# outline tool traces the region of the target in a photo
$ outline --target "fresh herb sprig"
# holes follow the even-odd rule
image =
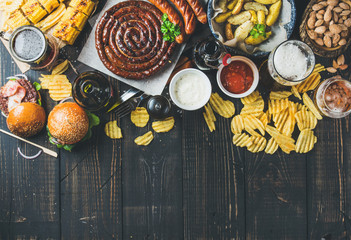
[[[266,25],[262,24],[256,24],[250,32],[250,35],[254,38],[258,38],[260,36],[266,37]]]
[[[163,38],[165,41],[174,42],[175,38],[179,35],[181,34],[179,26],[172,23],[168,20],[168,16],[165,12],[162,17],[162,22],[163,22],[161,26],[161,31],[163,34]]]

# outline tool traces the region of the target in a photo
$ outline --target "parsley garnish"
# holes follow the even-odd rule
[[[165,12],[162,17],[162,22],[163,22],[161,26],[161,31],[163,34],[163,38],[165,41],[174,42],[176,36],[180,35],[180,28],[179,26],[172,23],[168,20],[168,16]]]
[[[266,37],[266,26],[263,24],[256,24],[250,32],[250,35],[254,38],[258,38],[260,36]]]

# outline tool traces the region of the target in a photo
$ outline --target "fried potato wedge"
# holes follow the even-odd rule
[[[268,15],[269,12],[266,6],[260,3],[256,2],[248,2],[244,4],[244,9],[247,10],[252,10],[256,12],[261,11],[262,11],[266,14],[264,15]]]
[[[277,20],[279,16],[282,4],[282,2],[283,1],[279,0],[278,1],[271,5],[269,9],[269,14],[267,16],[266,21],[266,25],[268,26],[272,26]]]
[[[250,20],[252,16],[250,12],[248,11],[245,11],[241,12],[239,14],[230,16],[227,20],[230,24],[235,25],[240,25],[244,23],[245,22]]]

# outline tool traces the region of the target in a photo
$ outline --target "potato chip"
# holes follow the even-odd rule
[[[205,106],[205,112],[203,112],[203,115],[207,125],[210,131],[211,132],[215,130],[215,123],[216,119],[212,109],[209,103],[206,105]]]
[[[257,129],[263,136],[265,133],[265,128],[263,124],[259,119],[254,116],[250,115],[246,115],[244,118],[244,122],[245,130],[247,131],[251,131]]]
[[[149,115],[146,109],[147,108],[142,107],[138,107],[133,111],[131,113],[131,121],[136,125],[134,126],[141,127],[145,127],[147,124],[149,120]]]
[[[253,138],[252,136],[252,143],[253,141],[252,145],[251,145],[247,147],[248,151],[253,152],[251,153],[255,153],[260,152],[264,150],[267,144],[267,140],[263,137],[262,136],[258,137],[254,136]]]
[[[279,146],[284,152],[288,154],[295,149],[295,143],[294,145],[295,140],[292,138],[285,135],[281,133],[275,128],[271,126],[268,125],[266,128],[267,133],[271,135],[274,140],[276,141]]]
[[[141,136],[137,137],[134,141],[137,145],[141,145],[146,146],[150,144],[154,137],[152,131],[148,131],[148,132]]]
[[[167,132],[171,130],[174,126],[175,121],[174,118],[175,117],[169,117],[161,121],[156,121],[152,123],[152,127],[154,130],[154,131],[159,133],[163,132]]]
[[[320,83],[321,75],[318,73],[313,73],[308,77],[301,83],[296,86],[297,91],[300,93],[304,93],[310,90],[312,90],[316,88],[319,84]]]
[[[105,124],[105,126],[104,130],[106,135],[112,139],[120,139],[124,136],[122,136],[121,128],[118,127],[117,122],[116,120],[112,121],[111,121]]]
[[[230,101],[226,100],[226,101],[221,98],[218,93],[213,93],[210,98],[210,103],[214,111],[223,117],[228,118],[232,117],[235,113],[235,109],[234,104]]]
[[[316,127],[317,123],[317,119],[313,113],[305,109],[302,109],[295,114],[295,119],[296,119],[299,130],[301,131],[308,128],[309,129],[313,129]]]
[[[269,154],[273,154],[277,151],[279,146],[276,141],[272,138],[267,142],[265,150],[265,153]]]
[[[292,92],[290,91],[272,91],[270,94],[270,99],[273,100],[277,100],[287,98],[292,95]]]
[[[268,105],[268,109],[271,114],[278,113],[288,108],[289,102],[289,101],[286,97],[285,99],[275,100],[269,100]]]
[[[233,118],[231,122],[231,130],[233,134],[241,134],[244,129],[244,121],[242,116],[240,115],[238,115],[234,117]]]
[[[253,144],[252,142],[252,138],[248,135],[246,133],[243,133],[239,134],[235,134],[233,137],[233,144],[240,147],[248,147],[252,145]]]
[[[296,121],[294,115],[290,115],[289,113],[289,115],[281,130],[281,133],[289,137],[291,137],[293,132],[294,132],[295,127],[296,123]]]
[[[308,93],[304,93],[302,98],[304,103],[307,107],[315,116],[318,120],[322,120],[323,119],[317,108],[315,106],[313,102],[309,97],[307,94]]]
[[[301,96],[296,87],[297,86],[293,86],[292,85],[291,90],[294,96],[298,98],[300,100],[302,100]]]
[[[249,104],[255,102],[258,98],[260,95],[261,94],[257,91],[252,92],[250,95],[249,95],[243,98],[241,98],[241,102],[245,105],[245,104]]]
[[[269,122],[269,121],[267,113],[263,113],[259,118],[259,119],[262,123],[264,127],[265,129],[266,127]]]
[[[245,104],[240,113],[240,115],[252,115],[256,117],[260,116],[262,114],[264,107],[264,101],[260,95],[256,100],[256,101],[249,104]]]
[[[63,99],[71,96],[72,86],[72,85],[68,80],[66,75],[42,75],[42,77],[38,79],[41,81],[41,85],[43,89],[48,89],[50,97],[55,101],[59,101]]]
[[[289,110],[288,108],[283,111],[278,113],[273,114],[273,117],[274,125],[280,133],[289,117]]]
[[[314,146],[314,145],[317,141],[317,137],[314,135],[312,130],[310,129],[305,129],[301,131],[296,143],[296,152],[299,153],[306,153],[312,150]]]

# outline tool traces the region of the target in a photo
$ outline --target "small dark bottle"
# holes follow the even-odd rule
[[[148,101],[147,106],[147,110],[150,116],[156,119],[162,119],[166,118],[169,114],[171,109],[171,104],[169,100],[165,97],[160,95],[158,95],[151,97]]]
[[[72,89],[72,94],[74,99],[76,103],[86,110],[94,112],[102,110],[107,108],[110,103],[113,96],[113,91],[111,83],[101,74],[97,72],[93,71],[89,71],[81,74],[77,77],[73,84]]]

